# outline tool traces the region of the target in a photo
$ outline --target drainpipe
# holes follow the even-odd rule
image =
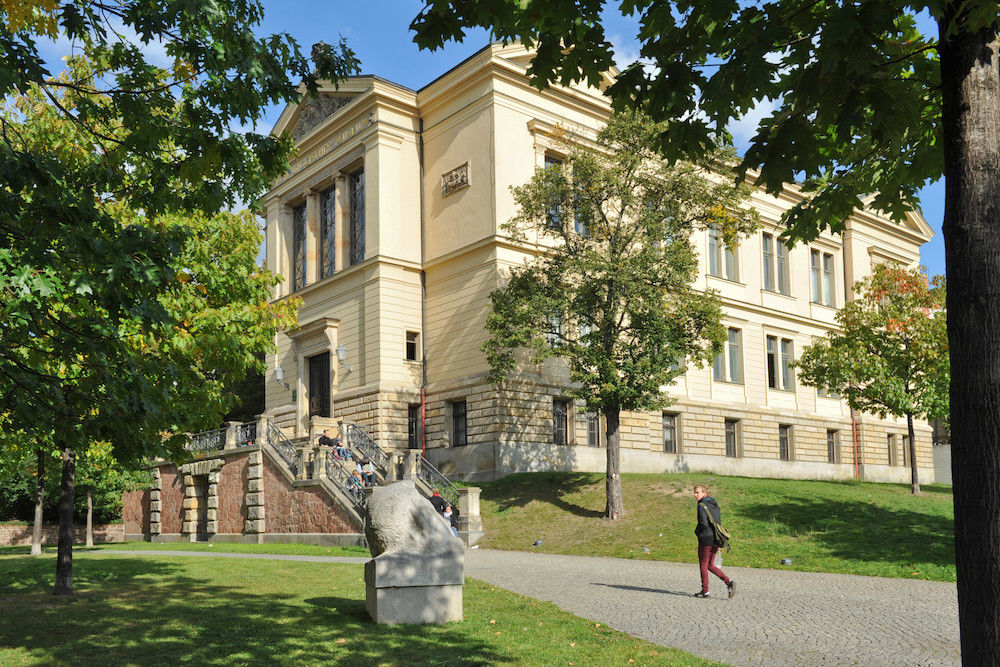
[[[426,457],[426,402],[427,366],[426,341],[427,337],[426,296],[426,275],[424,269],[425,259],[425,211],[423,120],[420,117],[418,135],[419,191],[420,219],[420,247],[421,267],[420,271],[421,293],[421,367],[422,373],[420,393],[420,430],[421,454]]]

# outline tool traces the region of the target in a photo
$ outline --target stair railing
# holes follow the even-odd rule
[[[356,424],[350,423],[345,423],[344,427],[346,431],[347,441],[350,446],[359,449],[382,472],[383,476],[388,476],[389,467],[391,458],[388,452],[381,448],[364,428]]]
[[[432,489],[438,489],[451,506],[457,509],[459,505],[459,500],[460,494],[458,488],[446,477],[438,470],[422,455],[418,455],[418,468],[417,472],[418,478],[422,480]]]
[[[238,447],[245,447],[252,446],[256,443],[257,437],[257,422],[246,422],[239,425],[238,429],[236,445]]]
[[[325,463],[327,478],[345,494],[351,501],[358,513],[362,515],[366,504],[366,498],[362,488],[354,484],[352,480],[352,475],[347,473],[337,462],[333,455],[333,451],[328,451]]]
[[[267,426],[266,441],[279,455],[286,464],[294,477],[298,474],[298,460],[296,447],[291,442],[277,426],[271,420],[267,420]]]

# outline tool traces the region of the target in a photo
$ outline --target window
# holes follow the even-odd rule
[[[349,253],[350,265],[354,265],[361,262],[365,259],[365,180],[364,169],[348,175],[350,211],[350,249]]]
[[[574,171],[574,201],[573,199],[574,226],[575,232],[581,236],[588,236],[588,229],[592,226],[593,218],[593,211],[592,204],[586,198],[583,190],[581,181]]]
[[[418,361],[419,347],[419,335],[417,332],[407,331],[405,335],[405,360],[414,361]]]
[[[728,337],[723,350],[716,358],[713,364],[713,376],[715,380],[742,384],[741,330],[733,328],[728,328]]]
[[[896,447],[896,434],[887,434],[887,455],[888,465],[892,466],[896,465],[897,458]]]
[[[553,442],[557,445],[564,445],[568,444],[567,435],[568,409],[568,401],[561,399],[553,399]]]
[[[739,424],[738,420],[733,420],[727,419],[725,422],[725,436],[726,456],[735,458],[739,456]]]
[[[908,436],[905,435],[901,437],[902,443],[902,459],[904,467],[911,467],[910,445],[910,441]]]
[[[779,425],[778,430],[779,459],[783,461],[791,461],[791,426],[787,425]]]
[[[330,277],[335,271],[335,190],[333,186],[321,192],[319,197],[320,211],[320,278]]]
[[[546,340],[549,345],[554,347],[562,344],[563,330],[563,324],[562,317],[557,314],[549,315],[547,319]]]
[[[835,430],[827,430],[827,455],[829,463],[839,463],[839,431]]]
[[[818,250],[812,249],[810,257],[811,289],[811,302],[834,307],[833,282],[833,256],[828,253],[822,253]]]
[[[667,453],[671,453],[675,454],[679,451],[678,424],[678,415],[664,412],[662,416],[663,438],[663,451]]]
[[[421,408],[421,404],[409,404],[407,413],[408,437],[408,449],[422,449]]]
[[[467,408],[466,401],[456,401],[451,403],[452,415],[452,442],[453,446],[462,446],[467,445]]]
[[[560,230],[562,225],[561,222],[561,209],[558,201],[554,201],[549,205],[546,217],[546,228],[554,230]],[[559,168],[563,162],[559,159],[549,155],[545,155],[544,164],[545,169],[555,168]]]
[[[293,208],[292,223],[292,247],[293,261],[292,284],[293,291],[301,289],[305,286],[306,278],[306,205],[303,203]]]
[[[782,382],[782,389],[786,391],[794,391],[794,385],[791,364],[793,360],[792,341],[788,339],[781,339],[780,344],[780,350],[781,354],[780,363]]]
[[[588,413],[586,416],[587,430],[587,445],[590,447],[600,447],[601,438],[600,437],[600,419],[598,415],[593,413]]]
[[[772,234],[764,233],[762,241],[764,290],[775,291],[785,295],[789,295],[788,254],[788,250],[784,243],[779,239],[774,238]]]
[[[841,394],[835,391],[829,391],[824,387],[817,387],[817,397],[839,399]]]
[[[794,391],[794,384],[791,366],[793,359],[793,342],[789,339],[779,339],[775,336],[766,336],[766,359],[768,388],[786,391]]]
[[[586,323],[580,323],[578,326],[578,341],[586,347],[589,347],[591,341],[587,338],[593,333],[594,329],[593,325]]]
[[[721,277],[734,281],[738,281],[738,274],[736,256],[734,250],[725,244],[720,231],[717,226],[711,225],[708,232],[708,255],[709,273],[714,276]]]

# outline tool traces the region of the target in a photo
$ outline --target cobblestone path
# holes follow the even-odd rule
[[[738,594],[729,601],[724,584],[712,576],[711,599],[692,598],[700,588],[698,568],[693,564],[481,550],[466,550],[466,575],[534,598],[552,602],[567,611],[648,640],[735,665],[960,665],[957,596],[955,584],[914,580],[730,567],[722,567],[736,583]]]

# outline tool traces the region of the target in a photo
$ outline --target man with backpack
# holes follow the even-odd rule
[[[693,597],[704,598],[709,597],[709,571],[725,582],[728,590],[728,597],[732,598],[735,594],[734,582],[714,563],[720,548],[727,545],[728,535],[721,525],[721,511],[716,500],[708,495],[708,487],[704,485],[696,485],[694,489],[694,494],[697,501],[697,525],[695,531],[698,541],[698,550],[702,589]]]

